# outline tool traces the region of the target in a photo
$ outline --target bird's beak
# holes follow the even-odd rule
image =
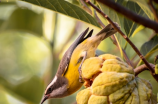
[[[49,98],[49,95],[44,95],[40,104],[44,104],[42,103]]]

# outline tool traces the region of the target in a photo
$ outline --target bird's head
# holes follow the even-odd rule
[[[43,98],[41,102],[41,104],[43,104],[43,102],[50,98],[61,98],[67,96],[68,94],[67,90],[68,82],[66,78],[58,75],[55,75],[55,76],[51,82],[47,87],[45,91],[44,97]]]

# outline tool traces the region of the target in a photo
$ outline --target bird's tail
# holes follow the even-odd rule
[[[103,28],[99,33],[95,35],[95,36],[99,37],[97,36],[101,37],[102,41],[103,40],[112,35],[116,33],[117,32],[113,27],[111,24],[109,24],[104,28]],[[120,28],[118,24],[116,22],[115,25]]]

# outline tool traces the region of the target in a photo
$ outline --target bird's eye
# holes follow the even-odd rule
[[[48,91],[51,92],[51,90],[53,89],[49,88]]]
[[[49,87],[46,94],[48,94],[52,92],[52,89],[50,88]]]

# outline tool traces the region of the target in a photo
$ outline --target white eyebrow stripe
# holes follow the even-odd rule
[[[54,84],[57,80],[57,76],[55,76],[51,83],[48,85],[46,91],[47,91],[48,88]],[[45,92],[45,93],[46,93],[47,92]]]

